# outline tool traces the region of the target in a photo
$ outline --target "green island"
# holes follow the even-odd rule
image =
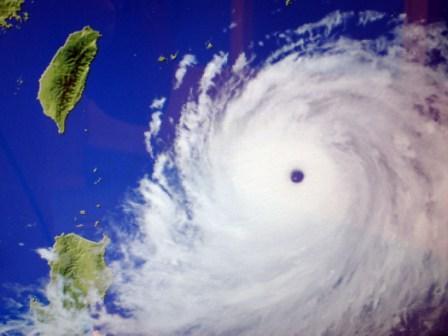
[[[94,59],[98,51],[97,42],[101,34],[90,27],[86,26],[82,30],[71,33],[68,37],[65,43],[57,52],[39,80],[39,86],[38,99],[42,106],[45,115],[53,119],[57,126],[60,134],[64,133],[66,118],[73,109],[80,99],[84,90],[91,63]]]
[[[26,21],[28,18],[28,13],[23,13],[23,16],[19,15],[22,6],[25,0],[0,0],[0,28],[6,29],[12,27],[11,21],[15,20],[18,21]]]
[[[103,299],[111,280],[111,274],[105,262],[104,258],[105,250],[110,241],[108,237],[104,236],[102,240],[98,242],[88,240],[76,234],[71,233],[69,234],[63,234],[55,238],[55,243],[52,249],[54,257],[48,262],[51,270],[49,287],[57,288],[63,298],[62,305],[65,309],[73,310],[79,310],[85,307],[92,303],[88,293],[95,292],[96,298]],[[31,310],[35,313],[42,319],[48,320],[50,317],[47,309],[35,299],[31,299],[30,306]],[[52,305],[51,298],[48,305]]]

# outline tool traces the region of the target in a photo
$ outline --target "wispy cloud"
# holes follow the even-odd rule
[[[175,89],[179,88],[182,83],[187,71],[187,68],[192,66],[196,64],[197,62],[196,58],[194,55],[190,54],[186,54],[182,59],[179,64],[179,66],[175,74],[175,77],[176,81],[174,87]]]

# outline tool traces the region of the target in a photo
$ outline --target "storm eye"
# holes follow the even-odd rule
[[[304,178],[304,174],[301,170],[295,169],[291,172],[290,177],[291,181],[294,183],[298,183],[302,182]]]

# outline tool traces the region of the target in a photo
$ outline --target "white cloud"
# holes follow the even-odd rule
[[[161,98],[157,98],[153,99],[153,100],[150,106],[151,109],[161,109],[163,108],[166,101],[166,97],[159,97]]]
[[[247,64],[247,61],[245,53],[241,53],[238,57],[233,66],[232,67],[232,72],[237,73],[241,71]]]
[[[179,88],[186,74],[187,70],[187,68],[192,66],[196,64],[197,63],[196,58],[195,56],[190,54],[186,54],[182,59],[179,64],[179,66],[175,74],[176,82],[174,86],[175,89]]]
[[[40,248],[36,250],[36,251],[42,259],[44,259],[49,263],[54,261],[57,259],[57,255],[53,250],[52,248]]]
[[[195,335],[237,333],[243,335],[319,335],[331,330],[336,334],[352,335],[355,331],[374,330],[376,335],[386,335],[395,324],[389,317],[408,308],[412,302],[422,302],[434,282],[441,286],[448,280],[448,269],[443,266],[448,234],[445,222],[447,212],[442,196],[448,192],[446,132],[433,129],[427,135],[421,127],[424,118],[413,110],[414,104],[435,92],[433,82],[443,80],[438,74],[413,62],[406,63],[402,54],[393,53],[381,57],[367,50],[365,42],[332,39],[327,46],[338,53],[313,53],[313,43],[317,41],[318,25],[313,25],[313,34],[299,31],[312,39],[309,52],[287,48],[277,54],[275,63],[269,60],[242,85],[232,77],[223,84],[217,81],[225,68],[228,55],[219,53],[205,68],[198,92],[183,107],[173,150],[160,156],[152,179],[142,179],[139,189],[143,202],[133,208],[143,240],[131,240],[127,246],[127,253],[147,260],[146,264],[128,273],[117,263],[115,271],[123,277],[117,286],[123,306],[135,308],[135,316],[128,323],[109,321],[111,330],[173,335],[186,330]],[[323,21],[324,28],[339,29],[349,17],[337,16]],[[302,169],[306,176],[302,184],[291,183],[290,174],[293,169]],[[431,251],[435,259],[423,269],[425,251]],[[232,69],[237,72],[244,67],[246,56],[241,56]],[[425,204],[431,201],[434,208],[430,214]],[[418,160],[419,172],[408,159]],[[372,307],[366,317],[365,306]],[[437,306],[440,295],[432,302]],[[397,48],[396,40],[389,48]]]
[[[161,117],[163,112],[159,111],[155,111],[157,112],[152,113],[151,122],[150,120],[149,126],[149,130],[145,132],[144,133],[145,142],[146,148],[148,152],[152,157],[153,153],[153,142],[159,133],[162,122]]]
[[[214,85],[213,80],[221,71],[223,67],[227,62],[228,58],[228,54],[224,53],[221,53],[214,55],[213,60],[207,64],[203,73],[200,83],[200,89],[203,94],[204,99],[206,94],[208,89]]]

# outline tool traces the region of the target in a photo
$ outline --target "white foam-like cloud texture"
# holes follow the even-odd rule
[[[287,42],[266,61],[238,67],[235,75],[226,54],[217,55],[206,67],[197,92],[183,107],[172,149],[161,154],[156,161],[154,175],[140,180],[138,200],[130,200],[129,207],[139,228],[133,238],[123,235],[120,246],[123,257],[112,264],[116,278],[112,290],[116,297],[115,304],[127,310],[126,317],[102,313],[97,323],[106,332],[118,335],[387,335],[406,324],[406,318],[424,306],[431,314],[423,315],[419,331],[423,336],[442,311],[443,300],[447,299],[448,211],[448,88],[445,67],[426,63],[420,48],[438,48],[440,55],[446,56],[446,42],[439,26],[404,26],[396,19],[393,37],[359,41],[341,37],[337,34],[348,21],[363,26],[374,20],[391,20],[377,13],[356,15],[334,13],[320,22],[293,32],[284,32]],[[303,182],[293,183],[289,175],[296,168],[304,173]]]

